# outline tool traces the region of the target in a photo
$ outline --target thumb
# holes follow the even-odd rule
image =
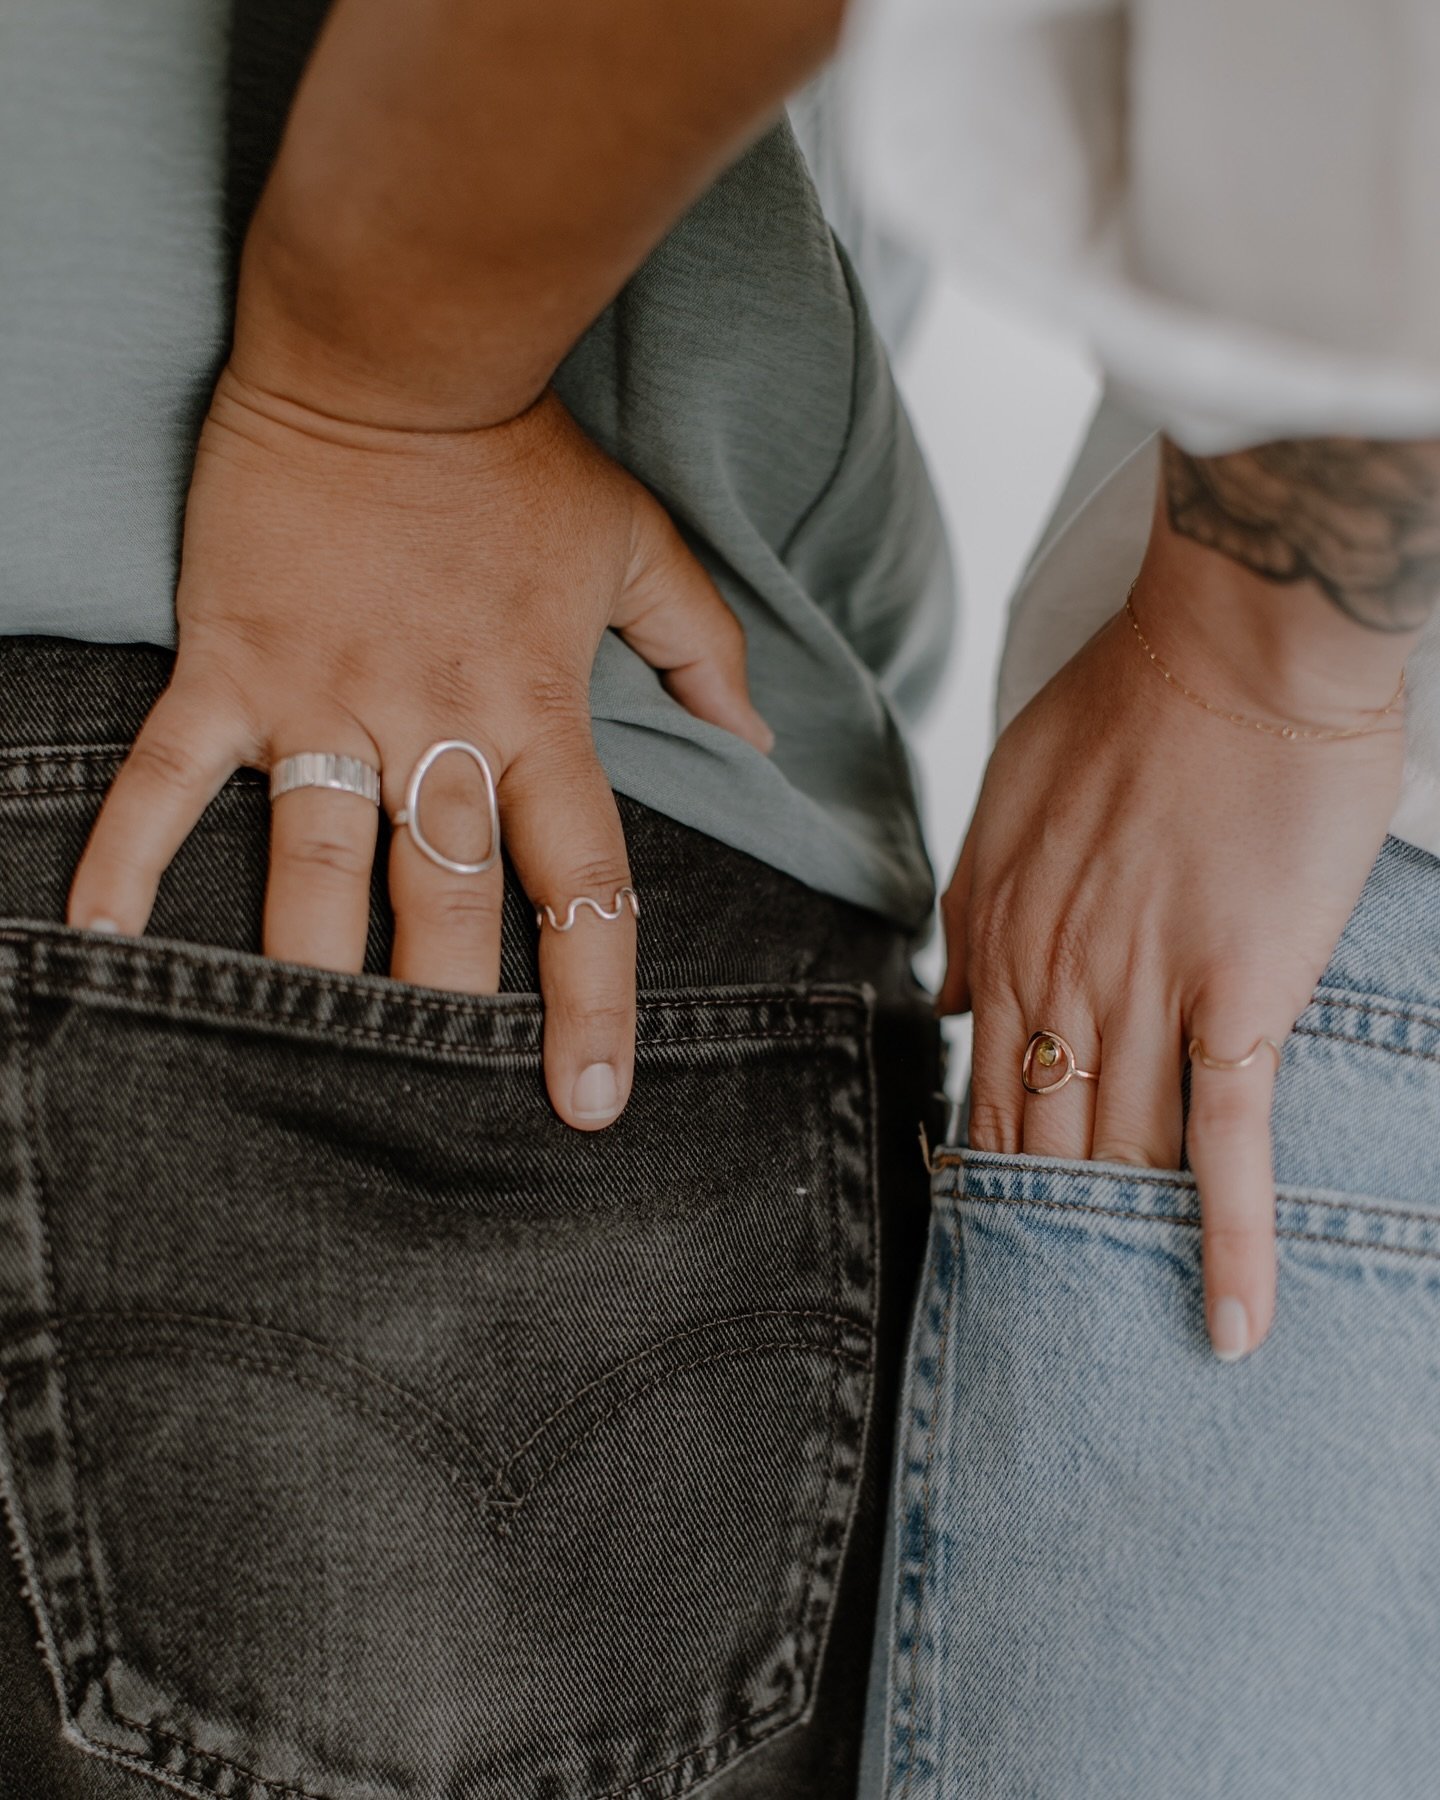
[[[942,1017],[963,1013],[972,1009],[968,965],[968,917],[971,893],[973,858],[973,830],[967,835],[954,873],[941,905],[946,940],[947,960],[945,975],[935,1008]]]
[[[658,502],[643,490],[637,503],[628,576],[612,614],[611,625],[644,660],[661,673],[668,692],[695,716],[735,734],[767,755],[774,746],[774,734],[750,701],[746,671],[745,631]]]

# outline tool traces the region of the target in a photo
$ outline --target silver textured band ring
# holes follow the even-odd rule
[[[1233,1071],[1244,1069],[1252,1064],[1263,1049],[1268,1049],[1273,1053],[1277,1071],[1282,1061],[1281,1045],[1267,1035],[1259,1038],[1248,1053],[1238,1059],[1226,1059],[1215,1057],[1208,1053],[1201,1039],[1197,1036],[1190,1039],[1187,1049],[1187,1057],[1192,1061],[1212,1070]]]
[[[1073,1080],[1098,1081],[1099,1073],[1081,1070],[1072,1047],[1064,1037],[1053,1031],[1041,1030],[1033,1033],[1028,1041],[1022,1060],[1021,1075],[1023,1085],[1028,1092],[1039,1095],[1053,1094]],[[1035,1080],[1036,1068],[1047,1071],[1060,1068],[1062,1072],[1054,1079],[1042,1083]]]
[[[537,928],[547,923],[556,931],[569,932],[575,924],[579,910],[583,908],[591,911],[603,920],[612,922],[620,918],[627,905],[635,919],[639,917],[639,902],[635,889],[626,885],[616,891],[611,908],[607,909],[598,901],[588,896],[580,896],[570,901],[562,921],[550,905],[544,905],[536,909]]]
[[[326,752],[306,751],[287,756],[275,763],[270,772],[269,798],[272,803],[284,794],[301,789],[322,789],[353,794],[378,806],[381,799],[380,774],[376,768],[356,757]]]
[[[414,766],[407,785],[404,805],[393,814],[392,824],[397,829],[408,829],[416,848],[433,863],[449,872],[467,875],[484,873],[494,866],[500,855],[501,840],[495,779],[486,757],[476,746],[465,740],[439,740],[427,748]],[[488,851],[484,857],[475,861],[464,861],[448,857],[431,843],[421,828],[419,801],[424,779],[440,756],[453,751],[466,755],[478,766],[484,781],[489,829]]]

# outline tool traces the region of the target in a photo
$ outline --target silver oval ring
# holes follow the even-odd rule
[[[1065,1038],[1053,1031],[1040,1030],[1033,1033],[1027,1043],[1022,1062],[1021,1074],[1022,1084],[1028,1093],[1043,1095],[1057,1092],[1072,1080],[1099,1081],[1098,1073],[1080,1069],[1073,1049]],[[1062,1066],[1062,1071],[1057,1078],[1042,1084],[1032,1079],[1037,1065],[1044,1070]]]
[[[477,747],[467,741],[450,739],[435,742],[421,755],[410,775],[403,805],[392,817],[393,827],[408,829],[416,848],[437,866],[454,873],[468,875],[484,873],[494,866],[500,855],[500,830],[495,779],[487,759]],[[488,853],[481,860],[467,862],[447,857],[430,842],[421,829],[419,805],[420,792],[425,777],[441,755],[455,750],[471,758],[481,771],[485,786],[490,836]]]
[[[272,804],[283,794],[301,789],[314,788],[350,793],[379,806],[381,797],[379,770],[355,756],[325,752],[307,751],[286,756],[275,763],[270,772],[269,797]]]
[[[639,918],[639,900],[634,888],[625,886],[616,890],[611,908],[607,910],[602,903],[588,896],[578,896],[569,902],[562,922],[551,905],[547,904],[537,908],[535,916],[537,927],[547,923],[557,932],[569,932],[575,924],[579,908],[588,909],[607,922],[618,920],[627,905],[635,918]]]

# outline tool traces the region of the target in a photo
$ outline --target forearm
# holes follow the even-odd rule
[[[246,244],[235,360],[242,376],[257,357],[253,317],[263,318],[266,377],[302,399],[314,385],[358,418],[475,427],[514,415],[538,395],[560,358],[689,203],[832,46],[843,6],[836,0],[517,0],[337,0],[296,97],[281,151]]]
[[[1274,585],[1312,585],[1354,621],[1379,630],[1409,632],[1425,622],[1440,596],[1440,441],[1383,442],[1352,438],[1318,438],[1275,442],[1227,455],[1196,458],[1165,439],[1163,461],[1164,494],[1170,527]]]
[[[1201,692],[1222,711],[1282,724],[1338,730],[1371,721],[1384,730],[1399,723],[1399,710],[1386,712],[1436,589],[1420,576],[1427,560],[1388,496],[1373,493],[1366,504],[1358,482],[1350,487],[1346,504],[1311,475],[1311,458],[1333,473],[1323,439],[1210,458],[1193,458],[1168,441],[1164,445],[1151,537],[1133,601],[1141,628],[1179,684]],[[1389,445],[1361,446],[1376,453],[1376,466],[1387,467]],[[1424,466],[1429,446],[1398,446]],[[1306,471],[1286,480],[1281,472],[1291,458]]]

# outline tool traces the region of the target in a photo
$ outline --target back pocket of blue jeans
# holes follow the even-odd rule
[[[891,1795],[909,1800],[983,1800],[1017,1793],[1055,1800],[1246,1795],[1418,1794],[1430,1790],[1440,1737],[1432,1694],[1440,1653],[1435,1502],[1440,1470],[1440,1209],[1288,1186],[1278,1196],[1279,1299],[1272,1337],[1248,1360],[1221,1365],[1205,1339],[1198,1197],[1186,1173],[954,1149],[938,1154],[930,1251],[912,1342],[903,1425],[887,1740]]]
[[[41,926],[0,930],[0,1364],[9,1519],[69,1734],[87,1748],[182,1792],[260,1800],[587,1800],[676,1796],[804,1713],[812,1689],[856,1492],[870,1401],[875,1274],[868,1010],[864,995],[845,989],[708,990],[643,998],[636,1093],[619,1124],[593,1137],[568,1132],[550,1113],[539,1075],[539,1008],[528,998],[464,999],[176,945],[98,941]]]

